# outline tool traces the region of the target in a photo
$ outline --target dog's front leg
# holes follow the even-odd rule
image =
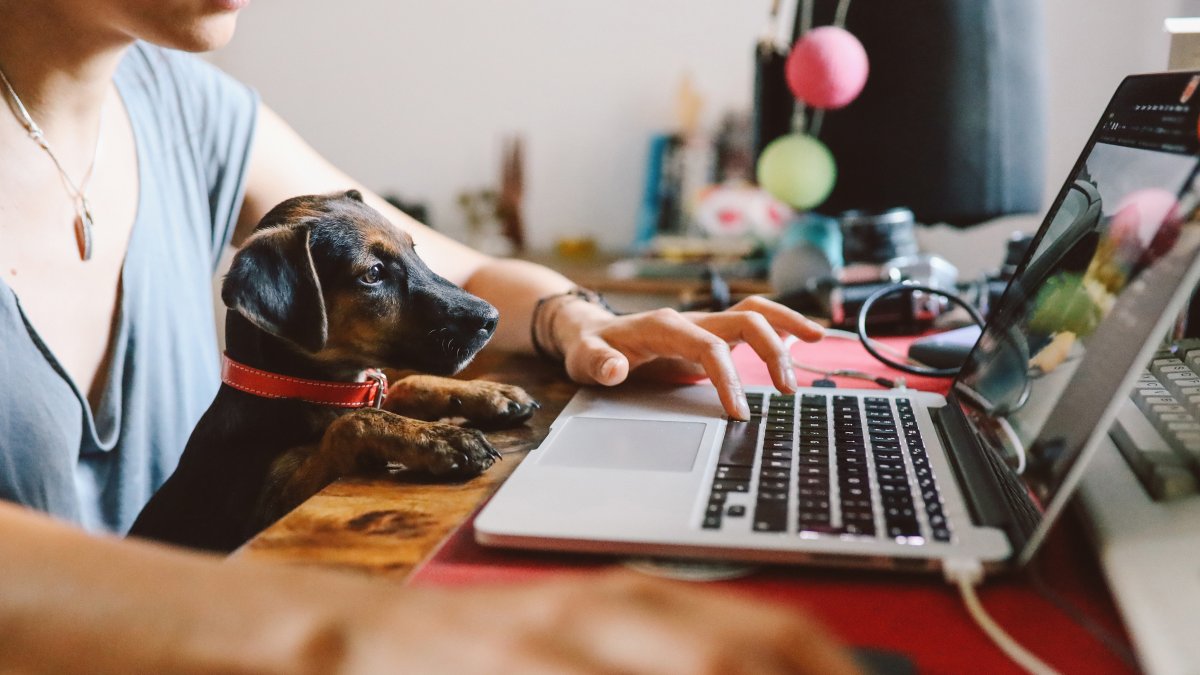
[[[401,415],[423,420],[434,420],[450,417],[463,417],[473,426],[484,428],[496,428],[516,426],[530,418],[540,405],[520,387],[483,380],[463,380],[427,375],[409,375],[399,380],[390,389],[383,408]]]
[[[400,464],[409,470],[456,480],[473,477],[490,467],[500,456],[480,431],[447,424],[410,419],[384,410],[362,409],[342,415],[329,425],[318,444],[296,447],[276,459],[270,467],[259,508],[260,526],[274,521],[335,480],[365,467],[382,467],[388,464]]]

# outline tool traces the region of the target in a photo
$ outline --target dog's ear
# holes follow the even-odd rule
[[[279,226],[255,233],[235,256],[222,285],[221,296],[225,305],[268,333],[290,341],[311,353],[324,348],[328,335],[327,316],[320,285],[309,247],[309,228],[305,226]]]
[[[349,198],[355,200],[359,202],[364,202],[363,196],[359,190],[355,189],[350,189],[345,192],[344,195]]]

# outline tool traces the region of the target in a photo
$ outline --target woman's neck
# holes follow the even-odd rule
[[[124,52],[134,40],[116,30],[101,28],[93,17],[64,16],[54,2],[29,2],[25,0],[0,0],[0,22],[5,28],[0,34],[0,66],[32,118],[41,127],[52,144],[86,147],[93,142],[103,103],[110,90],[113,76]],[[0,107],[0,113],[7,113],[10,105]]]

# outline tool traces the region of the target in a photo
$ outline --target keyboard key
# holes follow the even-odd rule
[[[896,537],[920,536],[920,530],[916,520],[893,523],[889,523],[886,528],[887,536]]]
[[[875,528],[873,523],[849,523],[844,526],[843,530],[846,534],[857,535],[874,536],[875,532]]]
[[[715,492],[747,492],[749,489],[749,481],[719,480],[713,482],[712,489]]]
[[[760,532],[786,532],[787,516],[787,508],[786,503],[771,502],[767,503],[759,502],[755,508],[753,530]]]
[[[912,508],[913,502],[911,495],[905,494],[885,494],[880,496],[880,501],[885,509],[892,508]]]
[[[724,465],[718,465],[715,477],[719,480],[729,479],[732,480],[749,480],[752,475],[752,469],[748,467],[730,466]]]
[[[829,515],[827,511],[801,511],[798,515],[798,522],[805,525],[820,524],[828,525],[830,521]]]
[[[718,463],[724,465],[749,467],[753,466],[756,450],[758,431],[758,424],[733,420],[729,420],[726,424],[726,428],[719,457]]]

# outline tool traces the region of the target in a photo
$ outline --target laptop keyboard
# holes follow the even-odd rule
[[[1110,433],[1116,445],[1153,500],[1166,501],[1188,497],[1200,491],[1200,343],[1189,340],[1178,345],[1175,351],[1163,350],[1155,354],[1149,369],[1141,375],[1131,394],[1131,398],[1145,419],[1120,418]]]
[[[892,539],[917,545],[929,539],[948,542],[952,536],[911,403],[908,399],[847,395],[808,394],[800,396],[747,394],[752,414],[749,422],[728,421],[702,527],[718,530],[731,519],[750,518],[752,531],[766,533],[824,534]],[[748,493],[750,506],[730,503],[729,494]]]

